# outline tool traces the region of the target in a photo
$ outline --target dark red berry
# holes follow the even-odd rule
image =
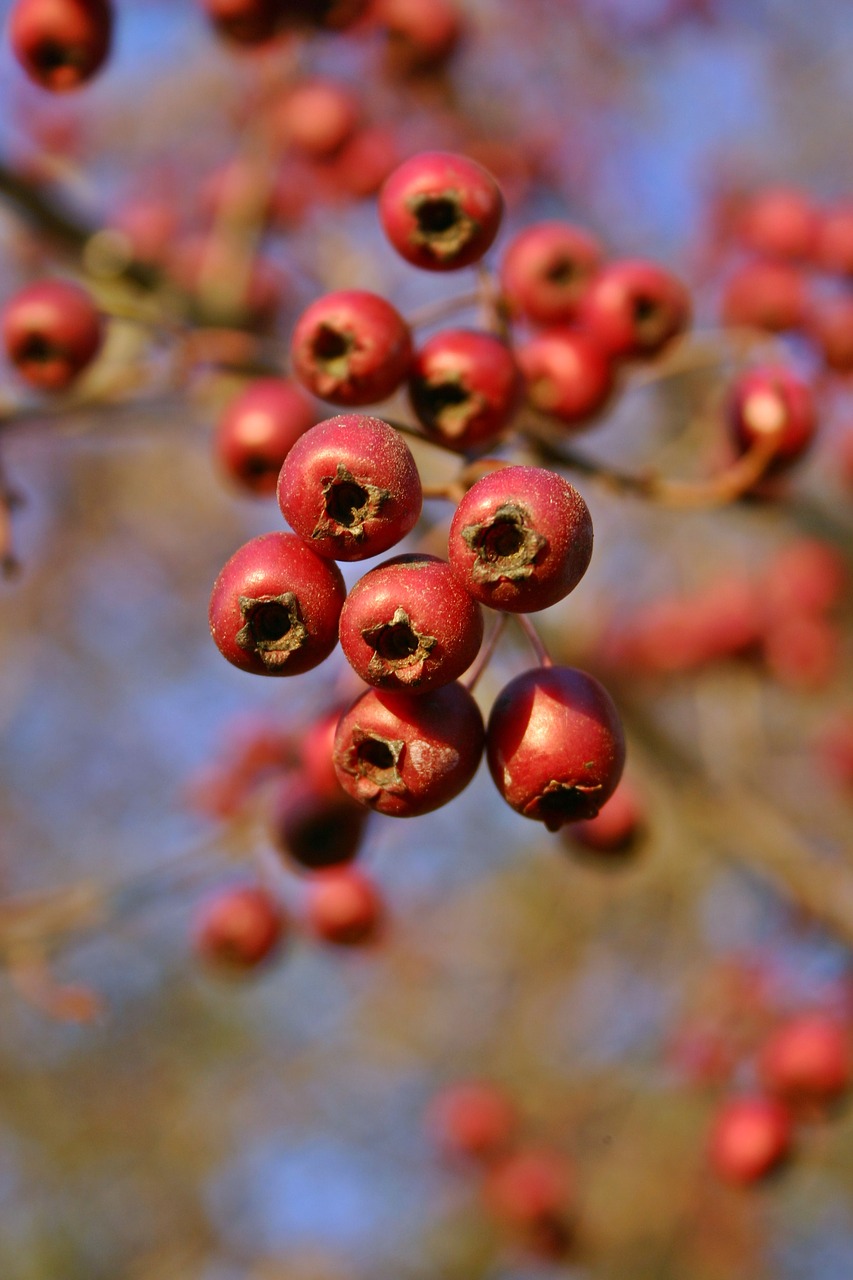
[[[67,389],[92,361],[100,349],[104,336],[100,314],[88,293],[77,285],[62,281],[36,283],[22,290],[7,302],[2,317],[3,340],[8,356],[24,379],[39,390],[55,392]]]
[[[459,677],[471,665],[482,643],[484,626],[481,608],[459,583],[447,563],[437,557],[422,555],[399,556],[372,569],[350,590],[341,615],[339,630],[342,652],[361,678],[377,688],[419,693],[445,685]]]
[[[834,1017],[821,1012],[812,1012],[794,1016],[780,1025],[765,1043],[760,1054],[758,1066],[760,1078],[765,1089],[773,1095],[792,1105],[826,1104],[835,1100],[849,1088],[853,1074],[849,1033]]]
[[[221,36],[235,44],[250,45],[266,43],[276,35],[282,19],[282,6],[280,0],[200,0],[210,21]]]
[[[713,1121],[709,1141],[709,1155],[712,1166],[720,1178],[728,1182],[745,1185],[758,1181],[779,1166],[789,1152],[791,1141],[791,1120],[788,1110],[778,1101],[760,1096],[732,1098],[721,1106]]]
[[[571,1220],[576,1209],[577,1192],[574,1170],[561,1153],[545,1148],[527,1148],[507,1156],[491,1169],[483,1188],[486,1204],[495,1217],[514,1232],[519,1233],[526,1246],[548,1256],[559,1256],[568,1246]]]
[[[833,275],[845,277],[853,276],[853,204],[848,203],[839,205],[827,211],[821,219],[817,239],[817,257],[822,268]]]
[[[556,830],[566,823],[594,817],[615,790],[621,776],[625,757],[625,740],[619,716],[610,696],[596,678],[570,667],[542,667],[523,672],[503,689],[493,705],[487,728],[487,759],[496,787],[510,806],[522,815],[545,823],[549,830]]]
[[[691,308],[689,296],[683,284],[670,272],[656,264],[645,260],[623,260],[607,265],[590,283],[584,294],[579,313],[580,322],[614,358],[650,358],[657,355],[676,337],[685,331],[690,321]]]
[[[416,523],[422,507],[422,491],[416,463],[400,434],[380,419],[354,414],[335,417],[313,427],[296,442],[285,459],[278,484],[278,501],[285,519],[321,556],[346,561],[362,560],[380,554],[396,544]]]
[[[376,0],[374,12],[377,19],[387,32],[390,60],[394,69],[405,74],[431,71],[443,65],[456,49],[463,32],[461,13],[449,0]]]
[[[424,152],[416,155],[399,166],[385,182],[379,197],[379,215],[385,234],[400,255],[415,266],[434,271],[454,270],[478,261],[494,241],[501,221],[503,202],[500,190],[491,175],[477,163],[464,156],[443,152]]]
[[[217,578],[211,596],[209,614],[211,634],[222,655],[236,667],[258,674],[289,676],[299,674],[318,665],[332,652],[337,642],[338,622],[346,591],[338,565],[315,554],[298,536],[285,532],[274,532],[255,538],[240,548],[229,560]]]
[[[365,945],[376,940],[384,924],[385,909],[382,899],[374,883],[363,873],[352,867],[342,867],[321,871],[312,876],[308,886],[307,913],[307,926],[319,939],[336,945],[347,946]]]
[[[331,797],[316,791],[302,773],[285,780],[274,801],[271,825],[273,839],[279,848],[301,867],[314,870],[350,862],[358,853],[367,816],[365,809],[354,803],[338,786],[336,795]]]
[[[754,328],[773,333],[795,330],[803,326],[806,320],[808,309],[805,277],[799,268],[785,262],[763,259],[746,263],[730,277],[724,291],[721,309],[724,322],[733,327]]]
[[[532,224],[516,235],[505,250],[501,267],[501,282],[504,298],[511,312],[537,324],[549,326],[564,325],[575,318],[584,293],[603,262],[603,250],[598,240],[582,228],[558,220]]]
[[[615,372],[610,355],[594,334],[583,330],[561,327],[548,329],[535,335],[519,347],[517,357],[525,382],[527,401],[532,407],[573,427],[582,426],[601,412],[613,392]]]
[[[340,717],[347,706],[339,706],[321,715],[306,728],[300,738],[300,757],[302,768],[307,784],[313,792],[333,800],[343,794],[332,761],[335,734]]]
[[[217,427],[214,442],[215,453],[222,470],[244,489],[258,496],[275,495],[281,466],[291,447],[315,423],[316,415],[314,404],[299,386],[284,378],[264,378],[253,382],[229,404]]]
[[[592,522],[586,503],[574,487],[555,472],[535,467],[505,467],[488,474],[473,485],[458,506],[451,525],[448,542],[450,564],[461,585],[477,600],[503,612],[533,612],[546,608],[566,596],[581,580],[590,562],[593,542]]]
[[[771,437],[778,442],[767,472],[779,472],[797,461],[811,443],[817,428],[816,408],[811,387],[783,365],[767,366],[752,369],[737,379],[731,392],[729,403],[729,425],[736,446],[743,453],[761,439]]]
[[[197,950],[204,959],[233,970],[247,970],[257,967],[280,947],[286,933],[287,921],[282,907],[268,891],[259,886],[240,886],[222,891],[204,906],[197,919],[195,933]]]
[[[9,38],[13,52],[31,79],[48,90],[62,92],[76,88],[91,78],[102,66],[109,54],[112,36],[113,12],[110,0],[16,0],[9,19]]]
[[[372,689],[363,694],[342,717],[337,730],[333,760],[342,787],[357,801],[391,817],[412,817],[432,811],[450,801],[466,787],[476,772],[483,751],[483,726],[481,713],[471,694],[459,683],[453,683],[417,697]]]
[[[578,846],[595,854],[628,853],[636,849],[644,834],[646,823],[645,808],[636,789],[623,777],[612,796],[604,804],[595,817],[578,821],[562,829],[567,847]]]
[[[517,1111],[512,1101],[501,1088],[488,1082],[470,1081],[445,1087],[431,1102],[426,1119],[428,1133],[447,1156],[483,1160],[492,1159],[503,1151],[512,1139],[518,1124]]]
[[[478,330],[445,330],[434,335],[416,352],[410,373],[409,394],[413,410],[429,436],[454,451],[465,452],[491,445],[509,424],[523,394],[522,375],[509,348],[496,337]]]
[[[742,213],[739,227],[741,239],[751,249],[765,256],[797,261],[812,258],[816,245],[819,221],[817,211],[809,198],[798,189],[781,187],[761,190],[751,197]]]
[[[376,294],[358,290],[345,290],[324,295],[308,307],[297,322],[292,338],[291,349],[294,370],[298,378],[316,395],[335,404],[358,406],[383,401],[396,390],[408,375],[412,357],[411,337],[406,323],[390,303]]]
[[[337,153],[355,132],[361,111],[358,99],[348,87],[335,81],[317,78],[294,85],[280,98],[271,111],[270,124],[277,141],[315,160],[325,160]]]

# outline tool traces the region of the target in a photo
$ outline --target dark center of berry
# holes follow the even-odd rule
[[[546,278],[549,283],[559,286],[564,286],[573,282],[578,273],[576,263],[570,257],[561,257],[551,264],[546,273]]]
[[[360,522],[369,499],[368,491],[355,481],[348,480],[338,483],[333,481],[325,495],[325,505],[327,517],[346,528],[350,528],[355,524]]]
[[[374,642],[375,651],[382,658],[390,662],[400,661],[414,654],[419,649],[419,638],[408,624],[400,623],[387,625],[381,629]]]
[[[352,340],[350,336],[327,324],[323,324],[318,329],[314,337],[312,347],[313,354],[318,363],[328,365],[340,360],[347,356],[352,346]]]
[[[38,46],[35,52],[34,61],[41,71],[48,73],[77,65],[80,61],[79,56],[75,56],[75,51],[73,47],[55,40],[45,39]]]
[[[358,744],[357,751],[358,760],[362,766],[366,766],[366,771],[374,770],[383,772],[392,769],[395,764],[394,754],[388,743],[381,739],[367,737]]]
[[[524,544],[524,534],[517,521],[509,518],[496,520],[484,534],[480,546],[480,556],[490,562],[515,556]]]
[[[640,294],[632,299],[632,311],[635,327],[639,332],[650,336],[656,334],[662,319],[662,310],[659,300],[646,295]]]
[[[257,644],[261,644],[275,642],[287,635],[291,628],[292,622],[290,611],[282,604],[275,602],[269,602],[257,606],[251,615],[251,633]]]
[[[470,392],[457,380],[449,380],[437,383],[430,383],[422,381],[413,383],[411,391],[414,406],[421,420],[428,426],[441,429],[450,434],[455,434],[463,430],[471,414],[473,406]]]
[[[60,354],[55,345],[47,340],[42,334],[34,333],[27,337],[20,351],[20,358],[22,362],[44,364],[56,359]]]
[[[415,214],[419,230],[426,236],[445,233],[454,227],[458,218],[458,204],[448,196],[441,196],[423,199],[420,203]]]

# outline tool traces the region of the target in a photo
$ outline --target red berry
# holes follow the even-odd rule
[[[88,292],[70,282],[50,281],[35,284],[18,292],[4,307],[2,322],[3,340],[8,356],[24,379],[39,390],[55,392],[67,389],[97,355],[103,340],[103,328],[100,315]]]
[[[821,305],[812,315],[810,322],[810,331],[819,349],[826,367],[836,373],[847,374],[853,372],[853,299],[845,296]]]
[[[276,35],[281,21],[281,0],[200,0],[210,21],[221,36],[237,44],[251,45],[265,43]]]
[[[493,1158],[506,1148],[513,1137],[518,1123],[516,1108],[508,1096],[497,1086],[487,1082],[473,1081],[448,1086],[433,1098],[427,1114],[427,1127],[430,1135],[447,1156],[481,1160]]]
[[[339,151],[353,134],[357,126],[360,114],[360,105],[357,98],[348,87],[337,82],[318,78],[294,85],[281,97],[272,110],[270,123],[279,144],[289,146],[312,159],[325,160]]]
[[[420,693],[455,681],[471,665],[482,643],[484,626],[481,608],[461,586],[446,562],[434,556],[404,555],[386,562],[369,571],[350,591],[341,614],[339,633],[343,653],[361,679],[378,688]]]
[[[519,347],[517,355],[525,380],[527,402],[535,409],[573,427],[581,426],[604,408],[614,388],[614,370],[610,356],[593,332],[563,327],[549,329],[537,334]]]
[[[560,600],[576,587],[590,563],[593,540],[592,520],[585,502],[572,485],[556,473],[543,468],[518,466],[498,469],[476,482],[461,501],[452,521],[448,542],[450,564],[458,580],[475,599],[500,611],[529,612],[541,610]]]
[[[335,734],[340,717],[345,707],[336,707],[320,716],[307,727],[300,738],[300,759],[306,782],[313,792],[329,799],[338,798],[342,793],[332,761]]]
[[[681,282],[666,269],[646,260],[623,260],[607,265],[590,283],[584,294],[579,313],[580,322],[614,358],[649,358],[657,355],[689,325],[691,311],[689,295]]]
[[[412,157],[397,168],[385,182],[379,198],[379,216],[386,235],[397,252],[410,263],[423,269],[441,271],[457,269],[478,261],[494,241],[501,221],[503,202],[499,188],[490,174],[476,162],[464,156],[442,152],[424,152]]]
[[[822,726],[816,745],[821,769],[836,785],[853,791],[853,713],[843,710],[834,714],[832,718]]]
[[[337,642],[338,620],[346,593],[343,579],[337,565],[316,555],[298,536],[286,532],[274,532],[250,540],[231,557],[217,578],[211,596],[209,614],[211,634],[222,655],[236,667],[258,674],[294,676],[317,666],[332,652]]]
[[[473,778],[482,755],[484,734],[481,713],[471,694],[459,683],[452,683],[418,697],[369,689],[342,717],[337,730],[333,760],[342,787],[357,801],[391,817],[415,817],[440,807],[460,793]]]
[[[566,324],[574,319],[585,291],[602,264],[603,250],[598,240],[585,230],[569,223],[551,221],[533,224],[516,235],[505,250],[501,268],[501,281],[504,297],[510,310],[536,324],[551,326]]]
[[[399,149],[397,141],[391,129],[383,126],[369,126],[360,129],[347,141],[335,159],[332,175],[336,190],[346,197],[361,199],[375,196],[390,173],[399,162]]]
[[[315,409],[310,399],[299,386],[286,379],[270,377],[254,381],[229,404],[217,427],[214,446],[218,462],[227,475],[248,492],[260,496],[275,495],[281,466],[291,447],[315,422]]]
[[[411,337],[406,323],[390,303],[376,294],[358,290],[345,290],[324,295],[306,309],[296,324],[291,343],[291,353],[296,376],[316,395],[335,404],[359,406],[384,400],[394,392],[407,376],[412,358]]]
[[[579,821],[562,830],[567,846],[578,845],[584,849],[597,853],[623,853],[632,851],[636,848],[644,833],[646,822],[645,808],[636,789],[623,778],[610,798],[604,803],[596,817]]]
[[[721,306],[723,321],[730,326],[758,329],[773,333],[799,329],[805,322],[808,308],[805,279],[800,269],[784,262],[758,260],[747,263],[731,276],[725,288]]]
[[[329,796],[315,791],[306,777],[299,774],[285,780],[274,801],[271,826],[274,842],[300,867],[315,870],[348,862],[358,854],[367,815],[363,807],[354,803],[338,786],[336,796]]]
[[[848,1033],[833,1017],[820,1012],[796,1015],[779,1026],[764,1045],[759,1058],[759,1072],[762,1083],[767,1091],[790,1104],[818,1104],[833,1101],[849,1087],[853,1070]]]
[[[373,882],[355,868],[341,867],[318,872],[312,877],[308,886],[307,923],[310,930],[319,938],[332,944],[344,946],[359,946],[375,941],[384,923],[384,904]]]
[[[594,817],[615,790],[621,776],[625,757],[625,741],[620,719],[609,694],[597,680],[582,671],[566,667],[542,667],[521,673],[502,690],[493,706],[487,727],[486,748],[489,767],[499,792],[511,807],[528,818],[542,821],[552,832],[566,823]]]
[[[463,452],[491,445],[509,424],[522,397],[523,385],[520,371],[509,348],[496,337],[478,330],[445,330],[434,335],[416,352],[410,375],[409,394],[413,410],[429,436],[452,450]]]
[[[818,214],[809,198],[803,192],[790,188],[769,188],[757,192],[747,203],[740,220],[740,235],[745,244],[758,253],[777,258],[796,260],[809,259],[814,253],[819,225]]]
[[[278,484],[278,503],[287,522],[322,557],[356,562],[380,554],[396,544],[416,523],[422,507],[422,490],[415,461],[400,434],[384,421],[362,415],[341,415],[318,424],[300,438],[286,457]]]
[[[803,613],[795,613],[772,621],[765,634],[763,642],[763,654],[769,673],[782,684],[790,688],[810,690],[821,688],[833,678],[839,668],[841,652],[841,639],[838,627],[822,616]]]
[[[816,538],[803,537],[789,542],[779,549],[764,571],[759,587],[765,610],[774,618],[788,617],[794,614],[822,614],[840,603],[846,591],[849,577],[844,557],[833,546]]]
[[[385,29],[389,39],[391,60],[395,68],[404,73],[429,71],[441,66],[454,52],[462,35],[462,18],[456,7],[447,0],[376,0],[375,13],[378,20]]]
[[[782,364],[751,369],[737,379],[731,392],[729,404],[729,427],[738,448],[742,453],[764,436],[773,436],[778,440],[768,472],[777,472],[796,462],[810,444],[817,428],[816,409],[811,388]]]
[[[111,0],[17,0],[11,12],[9,22],[9,38],[13,52],[31,79],[48,90],[59,92],[75,89],[93,76],[105,62],[111,47],[113,16]]]
[[[817,255],[820,264],[827,272],[844,277],[853,276],[853,203],[840,205],[826,212],[821,220],[818,232]]]
[[[525,1243],[536,1251],[551,1256],[560,1255],[568,1244],[569,1226],[576,1207],[576,1182],[573,1169],[562,1155],[549,1149],[525,1149],[508,1156],[491,1169],[484,1186],[484,1196],[492,1214],[514,1231],[521,1233]]]
[[[203,958],[234,970],[246,970],[258,966],[278,949],[285,936],[287,921],[280,904],[261,886],[240,886],[223,891],[205,905],[198,918],[195,933],[197,949]]]
[[[712,1165],[719,1177],[728,1182],[745,1185],[761,1179],[780,1165],[788,1153],[791,1141],[791,1122],[788,1110],[777,1101],[760,1096],[733,1098],[722,1105],[715,1116],[709,1139],[709,1154]]]

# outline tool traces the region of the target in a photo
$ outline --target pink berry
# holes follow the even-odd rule
[[[528,670],[511,681],[498,695],[489,717],[486,740],[487,760],[495,784],[506,802],[521,815],[543,822],[552,832],[566,823],[594,817],[615,790],[621,776],[625,757],[625,741],[620,719],[609,694],[595,678],[579,670],[566,667],[545,667]]]
[[[100,314],[88,293],[77,285],[62,281],[49,281],[35,284],[21,290],[6,303],[2,317],[3,341],[8,355],[21,377],[39,390],[57,392],[67,389],[92,361],[100,349],[104,335]]]
[[[287,676],[300,674],[318,665],[331,653],[337,642],[338,622],[346,591],[338,565],[318,556],[296,534],[275,532],[255,538],[241,547],[226,564],[214,584],[210,602],[209,617],[212,637],[223,656],[236,667],[258,674]]]
[[[709,1155],[712,1166],[720,1178],[728,1182],[745,1185],[758,1181],[778,1167],[788,1154],[791,1142],[791,1122],[788,1110],[777,1101],[760,1096],[732,1098],[720,1107],[714,1119],[709,1140]]]
[[[853,276],[853,204],[847,202],[827,211],[821,219],[818,232],[817,255],[820,265],[828,272],[834,275],[844,277]]]
[[[403,258],[419,268],[437,271],[453,270],[479,261],[495,239],[502,218],[503,202],[500,190],[491,175],[481,166],[465,156],[442,152],[423,152],[405,161],[386,180],[379,197],[379,214],[384,231],[392,245]]]
[[[518,1124],[517,1110],[505,1092],[496,1085],[483,1081],[469,1081],[448,1086],[434,1097],[428,1110],[426,1121],[429,1134],[447,1156],[481,1160],[491,1160],[505,1149],[513,1137]]]
[[[759,584],[759,591],[765,609],[772,618],[788,617],[794,614],[822,614],[841,603],[850,580],[844,556],[831,545],[815,537],[801,537],[787,543],[779,549],[766,567]]]
[[[16,0],[9,19],[9,38],[13,52],[31,79],[44,88],[58,93],[72,90],[89,80],[101,67],[109,55],[112,36],[113,12],[110,0]]]
[[[813,312],[810,321],[810,332],[817,345],[826,368],[836,373],[847,374],[853,372],[853,299],[845,296],[823,304]]]
[[[278,500],[282,513],[294,530],[321,556],[344,561],[358,561],[380,554],[401,540],[416,524],[422,505],[422,490],[415,460],[400,434],[384,421],[362,415],[341,415],[316,425],[298,440],[285,459],[278,483]]]
[[[784,365],[766,365],[749,371],[738,378],[731,391],[729,403],[729,425],[736,445],[742,453],[764,436],[772,436],[778,441],[768,472],[778,472],[795,463],[811,443],[817,428],[816,408],[811,388]]]
[[[247,970],[257,967],[279,948],[286,933],[287,921],[280,904],[261,886],[241,886],[224,890],[206,904],[198,916],[195,929],[196,947],[202,957],[218,965],[236,970]]]
[[[610,397],[614,387],[614,368],[609,354],[594,333],[566,327],[553,327],[536,334],[519,347],[517,356],[525,381],[527,402],[535,409],[575,428],[583,425],[602,411]]]
[[[462,17],[457,8],[448,0],[375,0],[375,16],[388,35],[391,62],[398,71],[408,74],[434,70],[444,64],[456,49],[463,33]]]
[[[522,398],[523,388],[521,373],[509,348],[496,337],[483,332],[459,329],[442,331],[430,337],[416,353],[410,373],[409,394],[414,412],[429,436],[454,451],[464,452],[492,445],[510,422]]]
[[[318,872],[311,877],[308,887],[307,916],[307,927],[321,940],[340,946],[357,946],[367,944],[376,940],[383,926],[385,911],[383,902],[373,882],[364,874],[352,867],[338,867]]]
[[[378,688],[421,694],[457,679],[471,665],[482,643],[484,626],[481,608],[461,586],[446,562],[434,556],[404,555],[388,561],[369,571],[350,591],[341,614],[339,633],[343,653],[361,679]]]
[[[359,290],[345,290],[324,295],[306,309],[296,324],[291,343],[291,353],[295,374],[316,396],[339,405],[358,406],[383,401],[396,390],[407,376],[412,358],[411,337],[406,323],[392,305],[376,294]]]
[[[575,318],[584,293],[603,262],[603,250],[598,240],[585,230],[570,223],[551,221],[531,225],[516,235],[505,250],[501,268],[501,281],[504,298],[511,312],[541,326],[565,325]]]
[[[765,256],[797,261],[810,258],[814,254],[819,224],[817,211],[808,197],[797,189],[780,187],[761,190],[748,201],[740,220],[740,237],[748,247]]]
[[[273,840],[280,849],[300,867],[315,870],[348,862],[356,856],[360,847],[367,814],[362,806],[355,804],[338,786],[336,795],[329,796],[316,791],[303,773],[285,780],[274,800],[271,824]]]
[[[780,333],[801,328],[805,322],[808,310],[805,277],[798,267],[780,261],[759,259],[745,264],[730,277],[724,291],[721,307],[723,320],[727,325],[743,328],[754,328],[773,333]]]
[[[645,808],[636,789],[623,778],[610,798],[603,805],[595,817],[578,821],[563,829],[563,836],[568,847],[577,846],[594,853],[627,853],[636,849],[644,834],[646,823]]]
[[[315,793],[329,799],[337,799],[342,793],[332,761],[335,735],[339,719],[346,706],[336,706],[321,715],[304,730],[300,738],[300,761],[307,786]]]
[[[652,262],[641,260],[622,260],[605,266],[586,288],[580,307],[579,321],[612,357],[621,359],[650,358],[659,354],[675,338],[685,331],[690,321],[691,305],[686,288],[672,273]]]
[[[525,1244],[536,1252],[549,1256],[559,1256],[568,1244],[571,1218],[575,1215],[577,1197],[575,1173],[567,1160],[558,1152],[545,1148],[525,1148],[505,1157],[490,1170],[484,1186],[484,1196],[490,1211],[513,1231],[521,1234]]]
[[[832,1016],[819,1012],[796,1015],[780,1025],[763,1046],[759,1059],[759,1072],[762,1083],[768,1092],[790,1104],[819,1104],[833,1101],[846,1091],[850,1084],[853,1071],[848,1033]]]
[[[586,503],[572,485],[556,473],[543,468],[515,466],[498,469],[474,483],[460,503],[451,524],[448,542],[450,566],[463,587],[478,601],[496,609],[511,612],[535,612],[556,603],[575,588],[589,566],[593,541],[592,521]]]
[[[270,377],[255,380],[229,404],[217,427],[214,443],[215,454],[222,470],[247,492],[259,496],[275,495],[281,466],[291,447],[314,424],[316,416],[313,403],[300,387],[287,379]]]
[[[271,115],[271,126],[278,141],[315,160],[325,160],[339,151],[354,133],[360,116],[360,103],[349,87],[334,81],[317,78],[293,85],[275,105]]]
[[[342,788],[359,802],[391,817],[412,817],[432,811],[450,801],[465,788],[474,776],[482,755],[484,735],[481,713],[470,692],[456,682],[419,696],[371,690],[362,695],[342,717],[337,730],[333,760]]]

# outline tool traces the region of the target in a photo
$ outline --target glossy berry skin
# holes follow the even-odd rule
[[[73,90],[88,81],[102,66],[109,54],[112,36],[113,12],[110,0],[17,0],[11,12],[8,31],[12,50],[29,77],[42,87],[54,92]]]
[[[337,642],[338,621],[346,593],[344,583],[337,565],[316,555],[299,537],[286,531],[264,534],[243,545],[228,561],[215,582],[210,601],[209,618],[212,637],[223,656],[240,669],[258,674],[284,676],[300,674],[318,665],[332,652]]]
[[[810,445],[817,429],[816,406],[811,388],[788,368],[781,365],[767,365],[748,371],[737,380],[731,392],[728,411],[730,432],[739,451],[743,453],[761,438],[770,435],[777,439],[776,449],[767,471],[771,473],[782,471],[798,460]]]
[[[405,260],[420,268],[435,271],[453,270],[478,262],[496,238],[503,211],[503,200],[498,186],[486,169],[467,157],[445,152],[423,152],[405,161],[386,180],[379,197],[379,215],[383,229],[391,244]]]
[[[769,333],[780,333],[798,329],[804,325],[807,315],[807,296],[804,276],[799,268],[787,262],[760,259],[745,264],[729,278],[724,291],[721,309],[724,322],[733,327],[756,328]]]
[[[549,830],[555,831],[566,823],[594,817],[616,789],[625,761],[625,740],[619,716],[609,694],[594,677],[570,667],[546,667],[529,670],[516,677],[499,693],[489,717],[486,741],[487,760],[496,787],[510,806],[525,817],[544,822]]]
[[[388,561],[369,571],[350,591],[341,614],[339,633],[343,653],[361,679],[374,687],[412,693],[426,692],[456,680],[471,665],[482,643],[484,626],[481,608],[456,580],[447,562],[429,555],[404,555]]]
[[[592,281],[585,292],[579,311],[579,321],[615,359],[647,359],[660,354],[670,342],[685,331],[689,324],[691,309],[689,296],[684,286],[672,273],[652,262],[630,259],[615,262],[605,267]]]
[[[761,1096],[746,1096],[729,1100],[720,1107],[713,1122],[709,1140],[709,1158],[716,1173],[724,1181],[745,1186],[758,1181],[780,1166],[788,1154],[791,1143],[791,1121],[789,1111],[778,1101]]]
[[[830,1015],[819,1012],[811,1012],[790,1018],[776,1029],[762,1048],[758,1064],[759,1075],[764,1088],[772,1095],[793,1106],[821,1105],[833,1102],[849,1088],[853,1074],[849,1036],[844,1027]]]
[[[494,443],[510,422],[522,398],[523,384],[520,369],[507,345],[490,334],[474,330],[454,329],[435,334],[416,352],[410,373],[409,394],[412,407],[427,436],[458,452],[482,449]]]
[[[20,376],[39,391],[60,392],[69,388],[97,355],[103,340],[103,328],[100,314],[88,293],[77,285],[62,281],[49,281],[32,285],[22,290],[7,302],[2,314],[2,332],[5,349]]]
[[[452,521],[448,541],[449,562],[459,582],[477,601],[506,612],[535,612],[556,603],[576,587],[590,563],[593,541],[592,521],[585,501],[569,482],[550,470],[534,467],[504,467],[479,479],[461,501]]]
[[[448,1086],[435,1096],[428,1109],[426,1120],[428,1134],[447,1157],[489,1162],[502,1153],[513,1138],[518,1125],[517,1109],[504,1091],[495,1085],[484,1081],[469,1081]]]
[[[527,402],[534,408],[573,428],[584,425],[603,410],[613,391],[615,370],[609,353],[593,333],[566,327],[554,327],[540,332],[519,346],[517,357],[525,382]]]
[[[294,373],[316,396],[339,405],[358,406],[378,402],[390,396],[407,377],[412,357],[412,345],[408,326],[392,305],[379,295],[359,290],[345,290],[324,295],[309,306],[302,314],[295,327],[291,344]]]
[[[401,435],[384,421],[363,415],[341,415],[316,425],[296,442],[285,460],[278,483],[278,500],[282,513],[294,530],[321,556],[342,561],[358,561],[380,554],[396,544],[416,523],[422,507],[422,491],[417,466]]]
[[[815,251],[819,222],[817,211],[808,197],[796,188],[766,188],[756,192],[748,202],[742,214],[739,227],[741,240],[755,252],[769,257],[795,261],[810,259]]]
[[[283,461],[293,445],[315,422],[316,411],[310,397],[296,384],[284,378],[264,378],[253,382],[228,405],[217,426],[214,441],[215,455],[222,471],[246,492],[261,497],[275,495]]]
[[[527,227],[514,237],[504,252],[500,274],[503,296],[510,312],[538,325],[557,326],[567,324],[575,318],[587,287],[602,265],[604,255],[600,241],[582,228],[560,221],[546,221]]]
[[[481,713],[471,694],[460,683],[453,683],[417,697],[372,689],[363,694],[342,717],[337,730],[333,759],[338,778],[345,791],[360,803],[391,817],[417,817],[444,805],[462,791],[473,778],[482,756],[484,735]]]
[[[359,851],[367,816],[365,809],[355,803],[337,786],[337,795],[329,796],[315,790],[306,776],[301,773],[284,781],[274,801],[271,824],[273,840],[280,849],[301,868],[315,870],[350,862]]]
[[[596,817],[575,822],[564,828],[562,834],[568,847],[577,846],[594,854],[621,854],[633,852],[644,835],[646,823],[645,809],[635,788],[623,778],[610,798],[604,803]]]
[[[286,936],[287,921],[281,905],[261,886],[240,886],[223,891],[204,906],[197,919],[195,932],[196,948],[203,958],[217,965],[237,971],[254,969],[277,951]]]
[[[361,946],[375,941],[382,930],[385,913],[383,902],[374,884],[365,874],[350,866],[320,871],[310,879],[305,920],[310,931],[321,940],[339,946]]]

